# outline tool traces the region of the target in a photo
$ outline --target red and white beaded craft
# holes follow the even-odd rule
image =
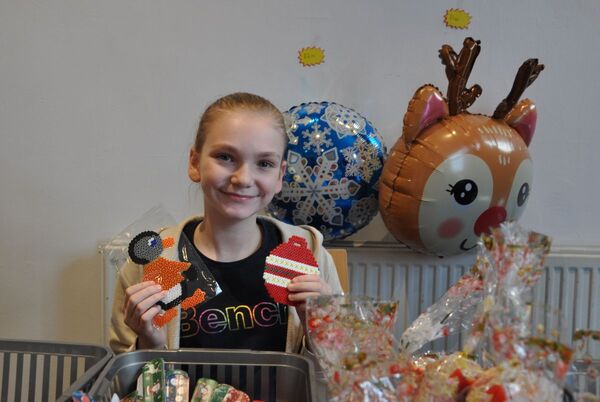
[[[291,305],[295,304],[288,300],[289,292],[287,288],[289,283],[294,277],[302,275],[319,273],[318,265],[304,238],[297,236],[291,236],[288,241],[277,246],[266,259],[266,264],[263,276],[266,288],[269,294],[276,302]]]

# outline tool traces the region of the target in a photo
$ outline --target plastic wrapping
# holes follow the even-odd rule
[[[589,343],[593,343],[600,342],[600,330],[578,330],[573,334],[575,361],[569,368],[565,387],[573,394],[575,401],[582,402],[600,402],[600,361],[594,361],[590,355],[584,351],[588,350]]]
[[[450,355],[442,357],[426,365],[423,377],[419,385],[417,393],[415,398],[415,402],[450,402],[455,401],[458,395],[460,394],[480,376],[483,370],[478,364],[465,354],[458,352]]]
[[[465,346],[465,351],[478,356],[483,366],[488,369],[469,387],[466,401],[487,401],[492,396],[499,399],[529,401],[562,401],[562,387],[572,354],[570,348],[548,339],[533,337],[530,322],[533,287],[543,272],[543,262],[550,248],[550,238],[538,233],[524,230],[516,223],[510,221],[491,231],[490,236],[484,236],[480,244],[480,257],[478,267],[483,276],[484,288],[483,301],[480,305],[471,334]]]
[[[429,342],[470,328],[472,324],[471,318],[477,310],[483,299],[483,282],[477,269],[473,269],[471,274],[465,275],[461,278],[438,300],[423,313],[404,331],[400,339],[400,345],[405,354],[411,354],[419,350]]]
[[[327,376],[331,401],[415,401],[419,402],[560,401],[566,400],[598,401],[599,385],[594,392],[593,384],[598,384],[598,365],[585,356],[553,339],[539,336],[545,329],[531,326],[532,290],[544,269],[544,260],[550,248],[550,238],[542,234],[524,230],[515,223],[505,223],[480,240],[479,253],[475,266],[419,317],[409,326],[397,344],[392,336],[397,303],[349,296],[322,296],[308,301],[307,308],[307,324],[310,341]],[[430,341],[467,329],[471,330],[463,350],[441,356],[424,353],[421,348]],[[573,339],[592,340],[600,338],[599,331],[585,330],[575,334]],[[574,357],[578,359],[576,367],[570,363]],[[573,375],[577,369],[578,377]]]
[[[369,298],[335,295],[309,299],[307,303],[307,324],[310,341],[328,378],[328,385],[333,401],[411,401],[414,394],[420,373],[410,360],[398,352],[397,344],[392,334],[398,306],[398,302],[378,302]]]
[[[147,211],[110,240],[103,248],[103,252],[107,259],[111,261],[111,265],[119,268],[124,265],[128,258],[128,245],[135,236],[142,232],[149,230],[157,232],[166,227],[176,225],[176,221],[166,210],[162,205],[156,205]]]

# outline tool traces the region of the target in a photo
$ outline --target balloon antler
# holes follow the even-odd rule
[[[458,55],[454,51],[450,45],[443,45],[439,52],[439,56],[445,66],[446,75],[449,81],[447,96],[450,115],[455,115],[468,108],[482,93],[482,88],[477,84],[468,89],[465,87],[476,59],[480,51],[480,41],[469,37],[464,40],[462,49]]]
[[[519,99],[527,87],[532,84],[544,68],[544,64],[538,64],[538,59],[528,59],[520,67],[516,76],[512,87],[508,95],[497,107],[492,117],[496,119],[503,119],[508,113],[517,103]]]

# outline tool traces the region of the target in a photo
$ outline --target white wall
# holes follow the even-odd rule
[[[188,183],[185,172],[187,151],[202,109],[217,97],[238,89],[264,94],[284,110],[303,101],[331,100],[355,109],[375,123],[390,147],[400,134],[403,113],[415,89],[428,81],[446,90],[447,81],[436,51],[446,42],[459,49],[466,35],[482,40],[482,50],[469,82],[482,85],[484,93],[470,111],[490,114],[509,90],[518,66],[528,57],[539,57],[547,68],[525,94],[539,106],[539,125],[531,147],[535,167],[534,190],[522,223],[554,236],[556,245],[600,245],[599,217],[596,200],[600,198],[598,113],[600,45],[600,3],[594,0],[565,2],[560,0],[448,1],[349,0],[155,1],[12,0],[0,2],[0,291],[0,337],[100,342],[100,274],[97,244],[115,234],[150,207],[160,202],[178,219],[202,208],[199,192]],[[461,7],[474,16],[469,30],[449,30],[441,21],[446,8]],[[326,49],[326,64],[310,68],[300,66],[296,58],[298,49],[313,45]],[[354,238],[377,240],[387,237],[384,226],[378,218]]]

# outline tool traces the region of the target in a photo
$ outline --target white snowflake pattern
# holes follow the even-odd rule
[[[337,169],[339,157],[336,148],[332,148],[319,157],[315,166],[309,166],[307,159],[295,152],[289,150],[287,160],[290,171],[295,173],[291,182],[284,181],[282,192],[276,197],[286,203],[293,202],[297,205],[293,212],[293,223],[298,224],[310,224],[313,220],[313,216],[320,216],[324,222],[337,226],[343,226],[344,218],[341,208],[336,206],[336,199],[347,199],[355,195],[360,188],[359,184],[349,178],[334,179],[333,174]]]
[[[319,125],[315,123],[312,127],[312,131],[310,130],[303,130],[302,135],[306,140],[302,147],[307,151],[314,147],[315,152],[319,155],[325,151],[325,149],[334,146],[331,140],[327,138],[327,137],[331,130],[330,128],[326,128],[323,130],[320,129]]]
[[[371,221],[372,218],[377,214],[378,208],[378,202],[376,196],[372,195],[371,196],[365,197],[357,201],[353,201],[350,209],[348,217],[348,221],[357,229],[361,228]]]
[[[322,117],[336,133],[340,139],[344,138],[347,135],[354,135],[365,133],[366,120],[356,112],[343,106],[335,104],[330,104],[326,109]]]
[[[303,105],[305,113],[308,115],[315,113],[320,114],[322,110],[324,107],[324,105],[314,102],[313,102]]]
[[[295,145],[298,143],[298,137],[294,134],[297,129],[298,125],[297,121],[299,117],[296,113],[297,107],[283,113],[285,128],[289,143]]]
[[[376,143],[381,144],[382,150],[385,158],[387,152],[383,138],[378,131],[378,130],[373,127],[373,129],[374,131],[368,136],[374,138]]]
[[[357,137],[354,145],[343,149],[342,154],[346,162],[345,176],[359,176],[367,181],[371,180],[373,172],[380,169],[383,165],[378,153],[378,148],[369,142],[359,137]]]
[[[308,125],[315,120],[307,117],[300,118],[298,112],[300,111],[300,107],[294,107],[288,111],[283,113],[285,127],[286,133],[288,137],[289,144],[293,145],[297,145],[299,136],[295,134],[297,131],[299,126]]]

